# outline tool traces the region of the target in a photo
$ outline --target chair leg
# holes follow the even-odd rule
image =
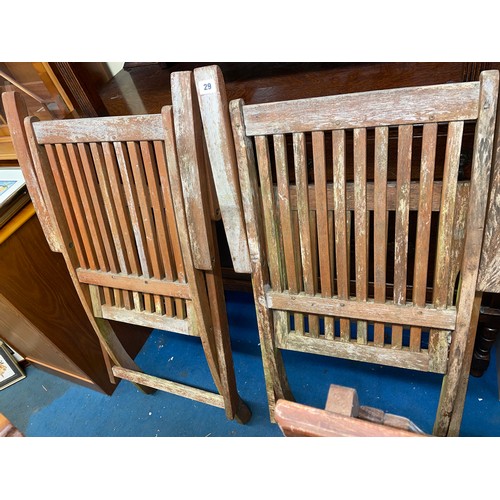
[[[480,292],[476,292],[472,305],[471,320],[468,324],[456,329],[455,336],[466,335],[465,346],[461,354],[460,349],[456,346],[458,343],[456,337],[450,348],[450,351],[447,374],[444,376],[433,434],[437,436],[458,436],[462,416],[473,349],[482,294]]]
[[[275,423],[274,412],[277,399],[286,399],[290,401],[294,399],[289,386],[281,354],[274,341],[274,329],[272,313],[267,307],[265,303],[264,281],[263,280],[260,266],[256,266],[252,274],[252,286],[254,293],[254,298],[256,307],[258,327],[262,356],[262,360],[271,422]]]
[[[472,313],[468,339],[464,357],[463,365],[458,388],[457,395],[453,409],[448,432],[448,436],[458,436],[460,431],[460,427],[462,419],[469,378],[470,368],[472,361],[476,335],[480,313],[480,310],[482,298],[482,292],[476,292]]]
[[[113,362],[117,365],[124,368],[140,372],[142,371],[126,351],[116,335],[109,321],[101,318],[94,317],[101,345],[103,346]],[[151,394],[155,392],[155,389],[138,384],[133,384],[145,394]]]
[[[219,260],[216,256],[213,271],[205,273],[208,295],[212,317],[212,322],[217,352],[219,372],[222,388],[222,394],[225,400],[226,414],[227,418],[231,420],[235,420],[242,424],[247,423],[251,417],[251,411],[238,394],[234,369],[232,353],[230,342],[229,327],[226,312],[222,278]]]

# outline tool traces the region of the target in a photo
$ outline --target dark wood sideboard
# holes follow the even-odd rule
[[[30,202],[0,229],[0,337],[30,363],[78,383],[110,395],[117,386],[111,382],[107,364],[99,342],[81,305],[61,254],[51,252],[33,208]],[[129,352],[135,357],[151,330],[114,322],[113,326]]]

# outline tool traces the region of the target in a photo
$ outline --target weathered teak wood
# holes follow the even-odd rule
[[[46,206],[43,195],[35,169],[33,168],[31,156],[28,151],[24,146],[27,140],[23,122],[28,113],[26,105],[20,93],[14,92],[12,93],[5,93],[2,99],[6,116],[10,116],[12,118],[8,121],[10,133],[18,161],[20,165],[26,165],[30,168],[23,169],[23,175],[43,231],[47,241],[52,251],[60,252],[55,224]]]
[[[499,118],[500,112],[500,108],[497,108],[496,130],[490,187],[485,230],[477,288],[481,291],[493,293],[500,293],[500,122]]]
[[[276,405],[275,417],[280,429],[286,437],[423,437],[427,436],[415,424],[405,417],[388,414],[376,408],[360,406],[357,394],[354,389],[331,384],[324,410],[284,400],[279,400]]]
[[[227,107],[227,98],[225,92],[217,92],[217,89],[224,88],[224,81],[221,71],[215,66],[195,68],[194,76],[206,141],[208,154],[214,175],[216,191],[233,263],[235,271],[250,273],[250,265],[244,220],[241,204],[241,199],[233,141]]]
[[[199,269],[211,270],[213,265],[211,258],[213,254],[213,246],[207,232],[210,225],[210,214],[208,190],[206,196],[200,196],[201,191],[206,189],[205,177],[201,174],[205,161],[202,135],[196,136],[194,131],[201,128],[200,118],[198,108],[197,95],[195,91],[183,92],[184,87],[191,90],[192,80],[192,72],[186,71],[172,74],[171,80],[174,116],[174,125],[176,130],[178,155],[181,168],[181,177],[184,195],[186,214],[195,267]],[[196,137],[193,148],[193,140],[184,140],[185,138]]]
[[[217,262],[204,160],[201,123],[192,84],[192,74],[174,77],[179,84],[172,86],[174,106],[166,106],[159,115],[99,118],[35,123],[28,117],[25,122],[26,140],[19,146],[32,161],[23,164],[23,170],[36,172],[43,201],[56,232],[56,238],[85,309],[104,348],[111,358],[113,375],[132,382],[148,391],[158,389],[224,408],[227,418],[246,423],[251,415],[237,391],[224,306],[220,266],[213,266]],[[108,319],[199,337],[217,390],[212,393],[144,374],[127,354],[114,333]],[[15,95],[4,97],[11,104],[10,114],[15,117],[22,111],[16,104]],[[198,186],[197,199],[193,199],[190,186]],[[188,223],[188,211],[197,227]]]
[[[477,82],[371,92],[250,105],[238,100],[230,103],[231,117],[256,302],[271,419],[278,395],[288,389],[279,350],[287,349],[445,374],[434,434],[453,435],[463,404],[457,392],[464,379],[473,300],[477,276],[489,174],[498,87],[498,71],[486,71]],[[476,121],[472,176],[459,181],[458,168],[465,121]],[[432,218],[439,220],[437,236],[431,237]],[[202,117],[207,124],[211,110],[202,109]],[[398,146],[389,151],[389,136]],[[437,154],[439,127],[440,146],[447,148]],[[437,158],[444,158],[444,164],[436,168]]]
[[[379,303],[384,303],[387,295],[386,287],[387,231],[388,220],[387,193],[388,132],[388,127],[377,127],[375,130],[375,157],[374,180],[374,251],[374,300]],[[384,323],[376,322],[374,325],[374,345],[381,347],[384,345]]]

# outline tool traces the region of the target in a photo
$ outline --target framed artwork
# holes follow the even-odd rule
[[[6,345],[0,341],[0,391],[20,380],[25,378],[25,374],[18,364]]]
[[[11,168],[0,168],[0,207],[16,194],[19,190],[25,186],[25,182],[24,178],[22,174],[21,168],[15,167]]]

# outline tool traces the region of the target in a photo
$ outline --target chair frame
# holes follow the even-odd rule
[[[250,411],[237,392],[223,292],[221,272],[213,219],[217,218],[216,198],[210,193],[198,107],[190,73],[182,72],[172,74],[173,105],[163,107],[160,115],[151,115],[60,120],[41,122],[28,115],[23,99],[17,92],[4,93],[2,97],[15,148],[34,206],[51,249],[61,253],[90,322],[100,341],[107,361],[111,360],[110,376],[130,381],[147,393],[157,389],[223,408],[227,418],[245,424],[251,417]],[[144,373],[129,356],[113,330],[109,320],[115,320],[199,337],[216,387],[216,393]],[[188,186],[199,186],[196,199],[189,193]],[[156,223],[152,224],[148,209],[153,210]]]
[[[376,407],[360,406],[356,389],[331,384],[324,410],[285,400],[277,400],[275,414],[276,421],[284,435],[288,437],[424,437],[428,436],[411,421],[405,417],[386,413]]]
[[[218,67],[195,68],[195,78],[212,169],[218,158],[229,158],[234,147],[237,165],[226,162],[227,170],[237,169],[239,178],[231,183],[235,201],[229,208],[221,204],[222,218],[235,228],[233,234],[246,234],[250,265],[243,272],[251,272],[271,421],[277,399],[293,399],[280,350],[288,349],[444,374],[433,434],[458,436],[466,391],[468,358],[473,343],[481,295],[476,289],[490,172],[498,91],[498,71],[484,71],[478,82],[473,82],[389,90],[279,102],[247,105],[239,98],[228,103],[233,136],[229,137],[224,80]],[[368,298],[367,211],[374,211],[374,236],[387,239],[387,210],[395,210],[395,260],[393,301],[387,301],[385,273],[387,242],[374,250],[375,268],[374,298]],[[476,121],[471,178],[466,187],[457,183],[460,148],[464,121]],[[430,215],[434,209],[440,216],[433,298],[426,301],[426,286]],[[416,263],[412,303],[406,299],[409,209],[418,211]],[[439,187],[433,180],[436,129],[442,122],[449,123],[443,182]],[[423,149],[420,183],[412,183],[409,175],[413,126],[423,126]],[[398,182],[391,186],[387,182],[387,138],[389,127],[398,128]],[[312,238],[320,248],[330,248],[322,239],[327,231],[310,231],[310,209],[317,208],[318,227],[335,227],[335,240],[328,255],[320,252],[317,264],[311,252]],[[356,230],[356,296],[352,297],[349,285],[349,211],[353,211]],[[366,182],[366,128],[375,128],[375,187],[370,190]],[[345,130],[353,130],[355,181],[349,192],[345,178]],[[327,131],[332,134],[334,183],[326,185],[323,137]],[[304,133],[312,134],[315,187],[308,186]],[[289,184],[284,135],[292,135],[296,185]],[[273,186],[266,136],[273,136],[278,186]],[[337,272],[336,295],[331,281],[321,281],[321,294],[317,293],[317,275],[331,277],[334,264]],[[309,333],[291,331],[290,314],[298,325],[309,314]],[[430,328],[428,351],[420,348],[420,329]],[[410,347],[402,347],[403,325],[411,327]],[[393,324],[391,345],[384,345],[384,324]],[[340,339],[333,341],[333,318],[340,318]],[[350,341],[349,320],[357,321],[357,341]],[[367,321],[375,324],[374,341],[369,343],[366,336]],[[325,339],[319,332],[316,315],[325,316]],[[244,242],[233,242],[231,249],[234,262]],[[456,275],[460,275],[458,300],[452,304]],[[298,219],[298,234],[293,232],[292,204]],[[217,92],[204,93],[200,85],[210,83]],[[327,210],[332,211],[332,220],[327,219]]]

